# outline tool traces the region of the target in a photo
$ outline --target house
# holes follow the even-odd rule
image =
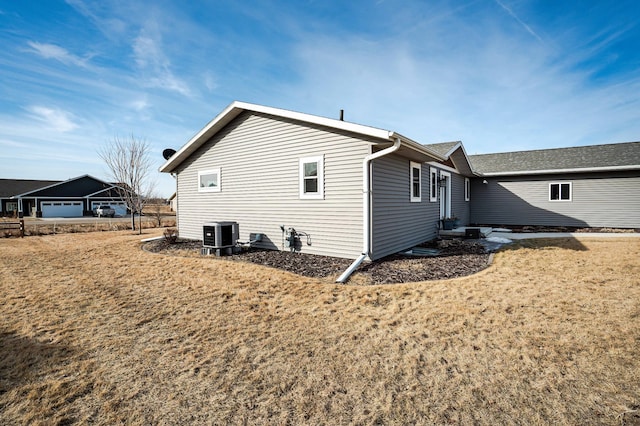
[[[241,240],[248,241],[253,233],[263,234],[258,247],[286,250],[291,249],[314,254],[363,259],[377,259],[436,237],[441,216],[469,217],[469,199],[470,179],[474,177],[460,142],[449,146],[424,146],[398,133],[339,120],[235,101],[211,121],[161,166],[160,171],[174,174],[177,184],[177,224],[180,235],[185,238],[202,239],[204,222],[238,221]],[[292,227],[300,238],[290,249],[285,238]]]
[[[100,205],[110,205],[116,210],[116,214],[124,215],[127,211],[125,203],[118,194],[116,186],[88,175],[84,175],[64,181],[48,181],[9,179],[0,179],[0,198],[3,215],[11,216],[58,217],[80,217],[90,215],[95,208]]]
[[[473,195],[469,222],[493,225],[541,225],[550,226],[640,228],[640,142],[625,143],[476,155],[468,157],[479,177],[472,180],[471,191]]]
[[[177,227],[182,238],[203,239],[203,225],[208,222],[238,222],[241,240],[248,241],[256,234],[263,234],[259,247],[357,259],[354,268],[365,258],[376,259],[395,253],[436,237],[443,218],[456,216],[462,224],[495,224],[640,227],[640,142],[633,143],[469,156],[460,141],[422,145],[396,132],[313,115],[234,101],[166,161],[159,170],[175,175],[177,188]],[[299,238],[291,244],[291,234]]]
[[[0,179],[0,215],[4,217],[9,217],[18,216],[18,199],[13,197],[18,194],[25,193],[41,188],[55,184],[61,181],[45,180],[8,179]]]
[[[177,210],[177,194],[175,191],[167,200],[168,203],[172,212],[176,212]]]

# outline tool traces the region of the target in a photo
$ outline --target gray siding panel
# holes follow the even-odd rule
[[[487,184],[483,184],[481,179],[473,179],[472,186],[471,222],[482,224],[525,225],[640,228],[640,174],[636,172],[621,172],[617,173],[603,173],[554,175],[530,177],[486,178]],[[549,185],[553,182],[572,182],[572,201],[549,201]]]
[[[365,141],[347,134],[256,113],[244,112],[189,157],[177,170],[178,202],[177,212],[179,232],[183,238],[202,239],[202,223],[210,221],[235,221],[239,223],[241,240],[248,240],[250,232],[265,234],[264,248],[283,249],[280,224],[311,235],[311,246],[306,245],[306,239],[302,238],[301,252],[355,259],[362,251],[362,160],[370,151],[371,141]],[[299,199],[299,158],[324,154],[324,200]],[[221,191],[217,193],[198,192],[198,171],[221,168]]]
[[[439,218],[439,203],[429,201],[429,167],[426,163],[422,165],[422,191],[421,202],[410,202],[410,160],[393,154],[374,160],[372,167],[372,222],[373,226],[372,241],[372,258],[377,259],[395,253],[436,237]]]
[[[470,201],[465,201],[464,187],[465,177],[458,174],[451,173],[452,182],[451,199],[451,208],[452,216],[456,217],[460,220],[460,224],[464,226],[470,224]]]

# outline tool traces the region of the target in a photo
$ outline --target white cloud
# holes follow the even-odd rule
[[[30,41],[27,43],[31,48],[31,52],[35,53],[40,56],[46,59],[55,59],[67,65],[73,65],[85,68],[88,66],[87,60],[72,54],[62,47],[52,44]]]
[[[131,101],[129,104],[131,108],[139,112],[145,110],[150,106],[148,101],[147,96],[145,96],[138,99]]]
[[[73,120],[73,114],[56,108],[51,108],[44,106],[39,106],[35,105],[28,108],[27,110],[31,113],[33,118],[43,123],[52,130],[60,132],[69,132],[79,127]]]
[[[171,62],[162,50],[160,36],[152,37],[148,31],[143,29],[133,43],[134,58],[138,68],[142,75],[142,84],[147,87],[154,87],[176,92],[186,96],[190,96],[191,92],[187,84],[179,78],[175,76],[171,70]]]
[[[495,0],[495,2],[511,16],[515,20],[530,34],[538,40],[538,41],[543,42],[543,40],[529,25],[524,22],[514,13],[512,9],[507,6],[499,0]]]
[[[100,15],[105,14],[105,10],[100,10],[100,8],[107,9],[111,4],[108,2],[98,2],[94,3],[90,6],[85,2],[81,0],[66,0],[66,3],[73,8],[79,13],[85,17],[95,25],[101,33],[109,39],[115,39],[125,33],[128,27],[124,20],[114,17],[103,17]],[[119,7],[123,7],[127,4],[125,3],[119,5]],[[127,15],[127,10],[122,12]],[[129,15],[136,16],[132,13],[129,13]]]
[[[218,88],[218,85],[214,76],[209,72],[205,72],[204,79],[204,83],[206,88],[211,92]]]
[[[358,37],[303,35],[294,50],[293,64],[301,79],[284,86],[287,107],[313,112],[334,117],[344,107],[347,120],[394,130],[423,143],[462,139],[470,152],[491,152],[613,142],[636,139],[640,125],[628,125],[638,112],[637,82],[614,79],[594,86],[588,69],[575,67],[575,62],[569,58],[575,52],[559,51],[553,43],[540,43],[539,38],[525,33],[518,36],[491,21],[487,24],[480,18],[473,27],[452,16],[435,26],[419,26],[405,33],[373,38]]]

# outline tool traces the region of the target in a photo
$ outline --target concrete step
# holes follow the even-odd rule
[[[490,227],[471,227],[461,226],[463,227],[458,227],[451,230],[439,230],[439,236],[446,238],[464,238],[466,234],[466,230],[470,228],[473,229],[480,229],[480,234],[481,238],[485,238],[491,235],[494,230]]]

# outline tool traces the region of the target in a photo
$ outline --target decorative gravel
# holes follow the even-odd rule
[[[433,257],[420,257],[395,254],[372,262],[364,262],[354,273],[364,275],[370,284],[389,284],[454,278],[473,274],[486,268],[489,264],[490,254],[481,243],[454,239],[427,243],[423,247],[440,249],[440,255]],[[252,249],[245,252],[223,257],[227,260],[242,261],[285,270],[302,276],[318,278],[338,277],[354,260],[333,257],[283,251]],[[144,247],[148,251],[162,253],[194,256],[199,255],[202,245],[201,241],[179,240],[172,245],[163,239],[147,242]]]

